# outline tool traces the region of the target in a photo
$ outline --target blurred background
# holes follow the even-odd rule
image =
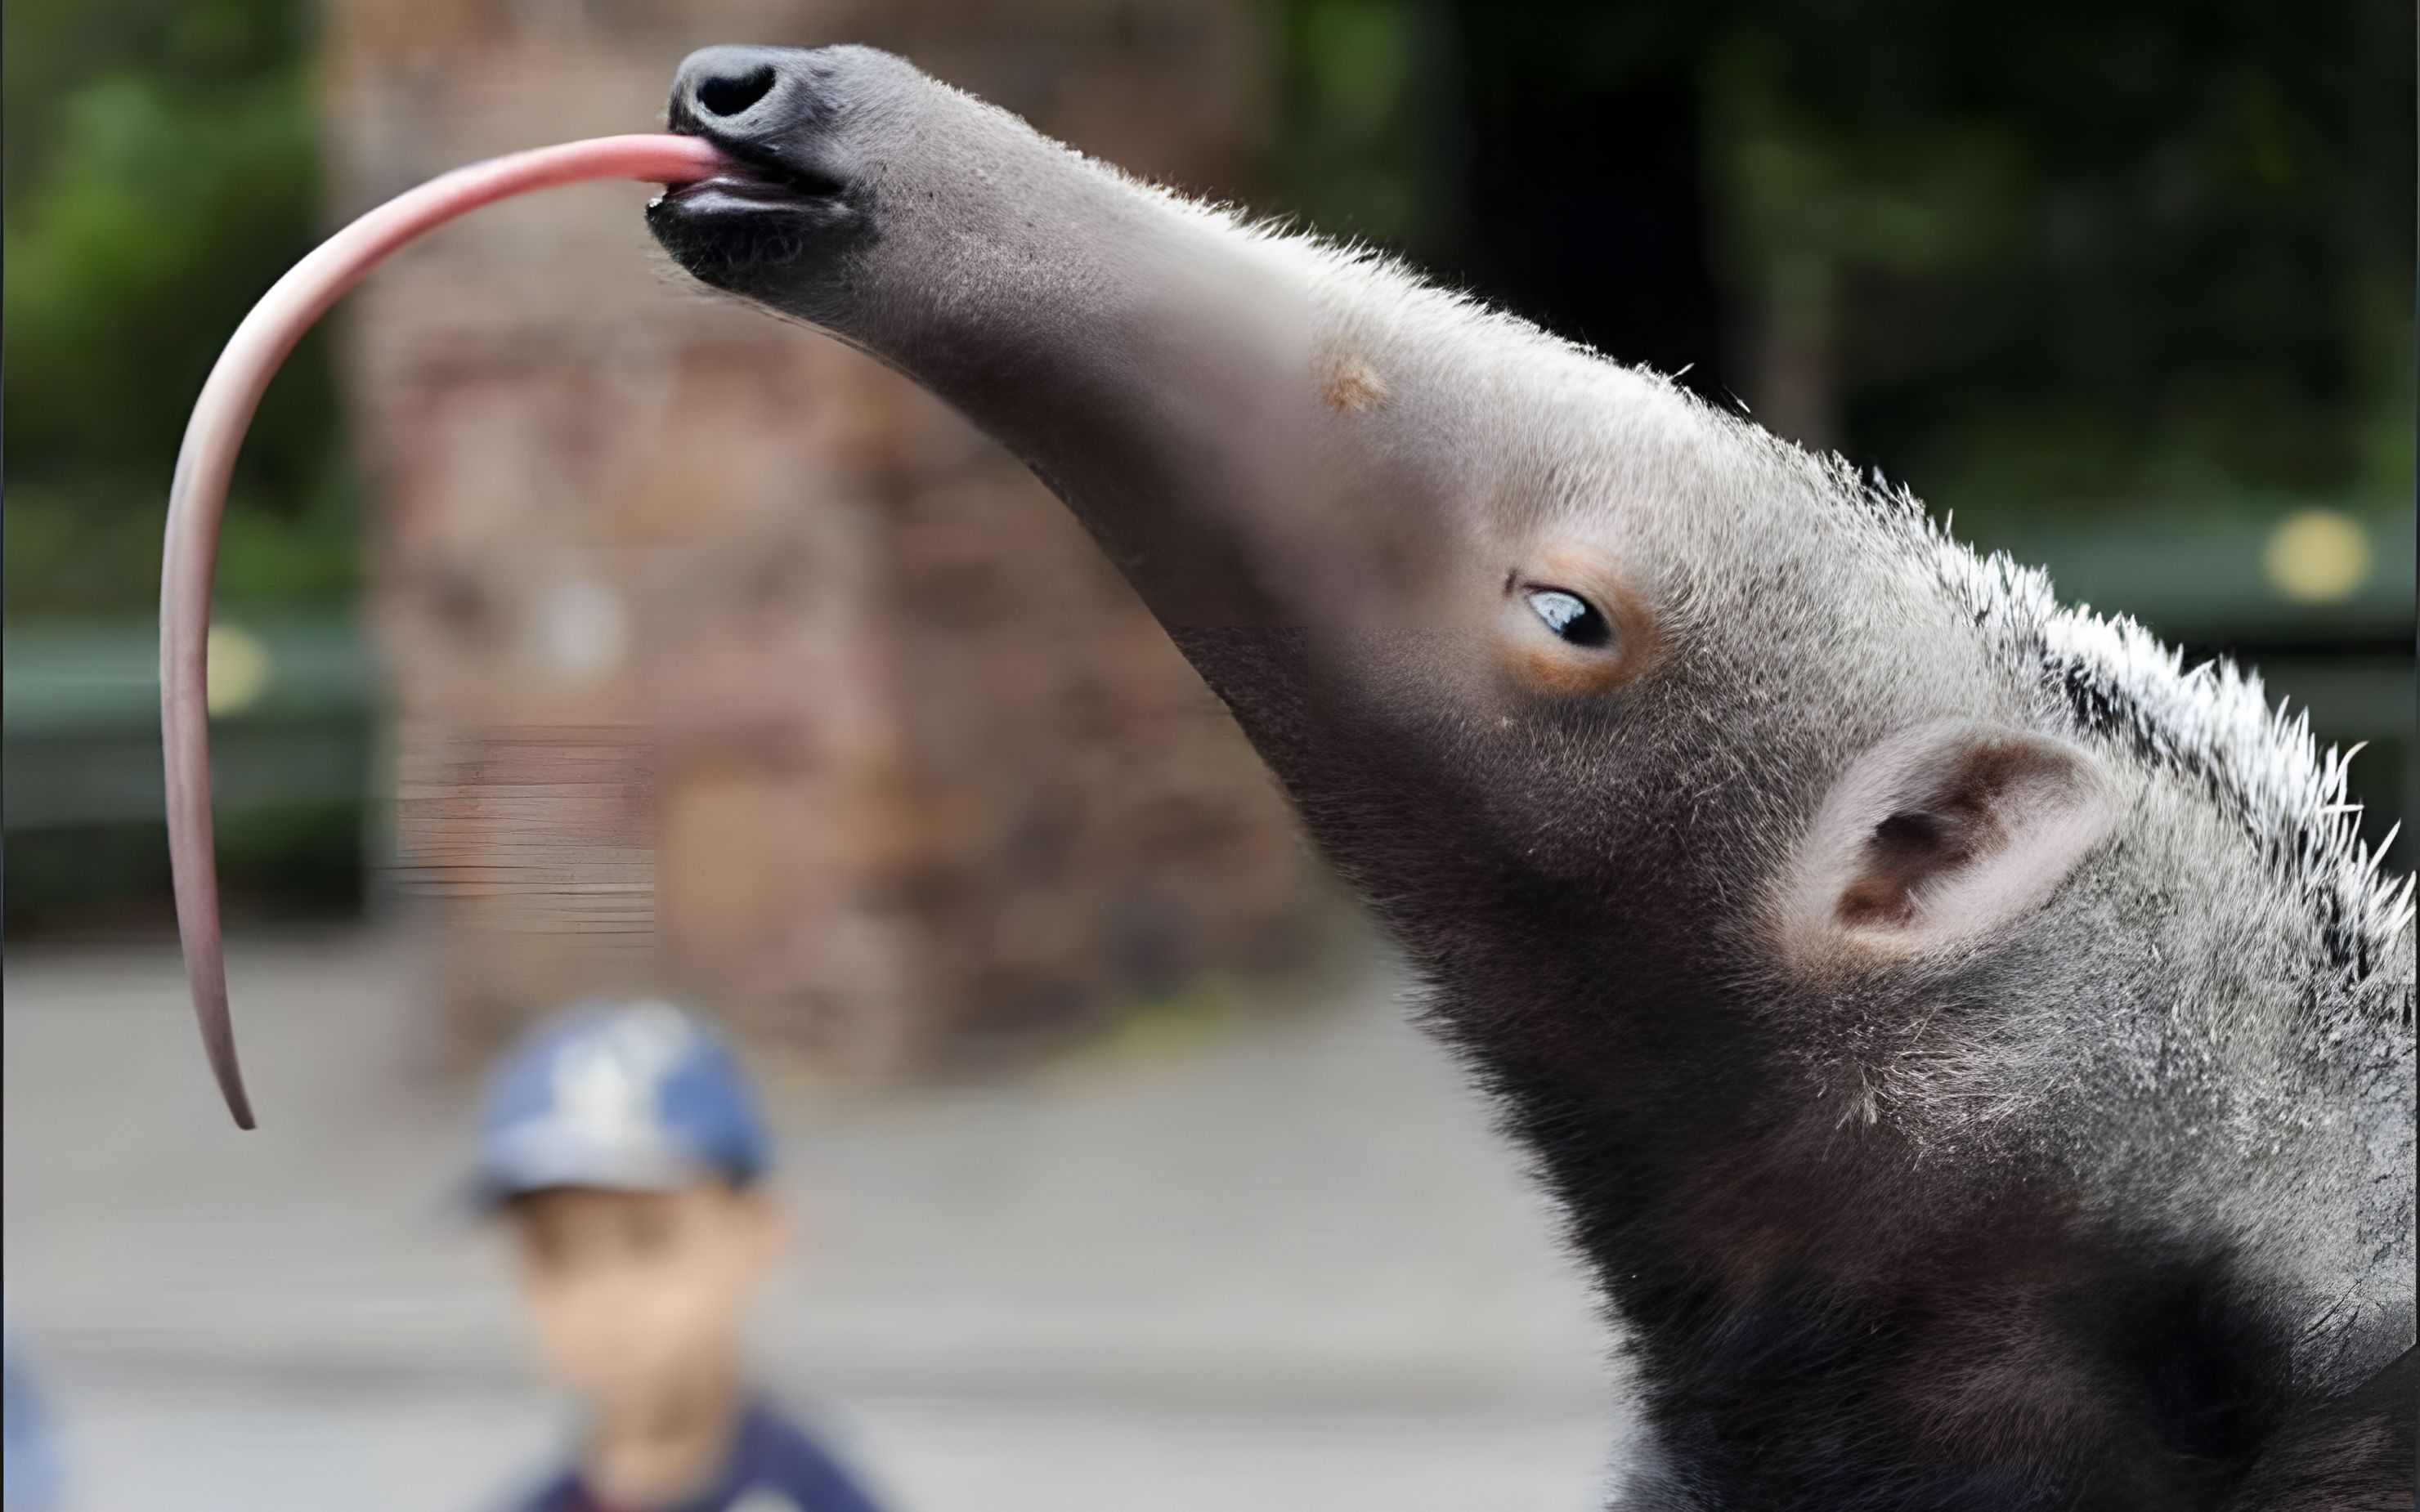
[[[6,27],[6,1255],[10,1305],[54,1403],[78,1507],[482,1506],[550,1456],[560,1414],[524,1378],[501,1256],[444,1207],[469,1149],[473,1074],[514,1026],[578,992],[654,987],[712,1006],[742,1030],[773,1090],[808,1243],[766,1317],[764,1360],[905,1507],[1588,1507],[1618,1434],[1586,1299],[1481,1109],[1399,1013],[1396,970],[1304,856],[1250,756],[1109,568],[1031,479],[929,399],[828,341],[705,299],[652,250],[628,187],[591,186],[486,210],[387,265],[296,353],[252,428],[229,518],[211,673],[234,986],[267,1128],[234,1137],[194,1052],[166,905],[152,623],[162,499],[186,411],[219,345],[267,284],[336,223],[442,169],[493,152],[657,123],[675,61],[706,41],[876,42],[1129,169],[1398,250],[1438,275],[1906,483],[1973,540],[2048,563],[2067,596],[2134,614],[2195,656],[2231,651],[2347,745],[2376,840],[2413,799],[2413,11],[2393,0],[2097,0],[2097,4],[1383,0],[10,0]]]

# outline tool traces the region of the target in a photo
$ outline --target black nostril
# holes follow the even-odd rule
[[[761,65],[742,71],[712,75],[700,82],[694,95],[700,107],[709,115],[725,117],[740,116],[763,99],[771,89],[775,80],[775,70],[768,65]]]

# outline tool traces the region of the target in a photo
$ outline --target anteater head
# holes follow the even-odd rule
[[[1130,179],[882,53],[717,48],[690,58],[672,94],[673,129],[706,135],[749,172],[673,192],[649,211],[661,244],[702,280],[835,333],[937,391],[1027,461],[1094,532],[1269,761],[1322,846],[1438,986],[1441,1022],[1510,1100],[1616,1291],[1643,1212],[1677,1213],[1704,1274],[1745,1291],[1814,1255],[1854,1272],[1994,1182],[2044,1222],[2102,1222],[2303,1273],[2314,1288],[2382,1273],[2377,1244],[2400,1242],[2407,1316],[2411,1161],[2374,1133],[2411,1096],[2409,892],[2380,881],[2343,804],[2342,770],[2230,667],[2186,669],[2132,624],[2059,609],[2040,576],[1954,545],[1905,494],[1787,445],[1675,387],[1427,285],[1380,257],[1267,228]],[[2318,1202],[2279,1196],[2383,1171],[2397,1215],[2339,1192]]]

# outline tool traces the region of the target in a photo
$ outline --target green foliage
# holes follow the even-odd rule
[[[1276,165],[1280,201],[1314,211],[1320,228],[1331,234],[1398,246],[1419,239],[1424,212],[1436,208],[1424,202],[1419,184],[1422,149],[1427,144],[1415,105],[1422,38],[1417,9],[1387,0],[1286,0],[1271,13],[1278,39],[1274,60],[1285,140]]]
[[[156,591],[158,534],[167,482],[189,408],[217,351],[253,301],[316,239],[317,131],[306,86],[302,7],[288,0],[13,0],[6,9],[6,304],[8,617],[140,611]],[[240,469],[222,579],[229,596],[311,598],[342,593],[353,581],[352,509],[324,340],[310,340],[293,356],[256,419]]]
[[[1828,308],[1838,329],[1841,427],[1866,455],[1885,455],[1973,517],[1992,508],[2098,514],[2113,506],[2271,509],[2278,499],[2319,498],[2389,510],[2409,499],[2411,14],[2349,1],[2288,9],[2225,0],[2129,0],[2113,6],[1892,8],[1859,23],[1829,4],[1744,8],[1711,80],[1722,147],[1715,167],[1746,297],[1785,326],[1809,303]]]
[[[2004,122],[1951,121],[1922,131],[1826,131],[1778,87],[1779,63],[1769,41],[1751,34],[1734,37],[1711,66],[1708,105],[1720,152],[1714,171],[1725,183],[1735,285],[1761,292],[1772,316],[1786,322],[1818,320],[1839,299],[1841,279],[1857,271],[1933,277],[1993,265],[2022,237],[2024,207],[2038,193],[2024,147]]]

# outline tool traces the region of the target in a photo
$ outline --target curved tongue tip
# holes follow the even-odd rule
[[[215,1006],[200,1009],[199,1015],[209,1064],[230,1114],[239,1130],[251,1131],[256,1126],[233,1040],[231,1019],[223,997]]]
[[[224,949],[212,887],[188,883],[189,857],[199,856],[205,868],[209,865],[209,839],[206,830],[196,835],[196,815],[207,821],[207,808],[175,804],[171,816],[172,855],[180,862],[176,879],[189,986],[196,1021],[209,1064],[232,1119],[240,1130],[256,1127],[238,1053],[225,982]]]

